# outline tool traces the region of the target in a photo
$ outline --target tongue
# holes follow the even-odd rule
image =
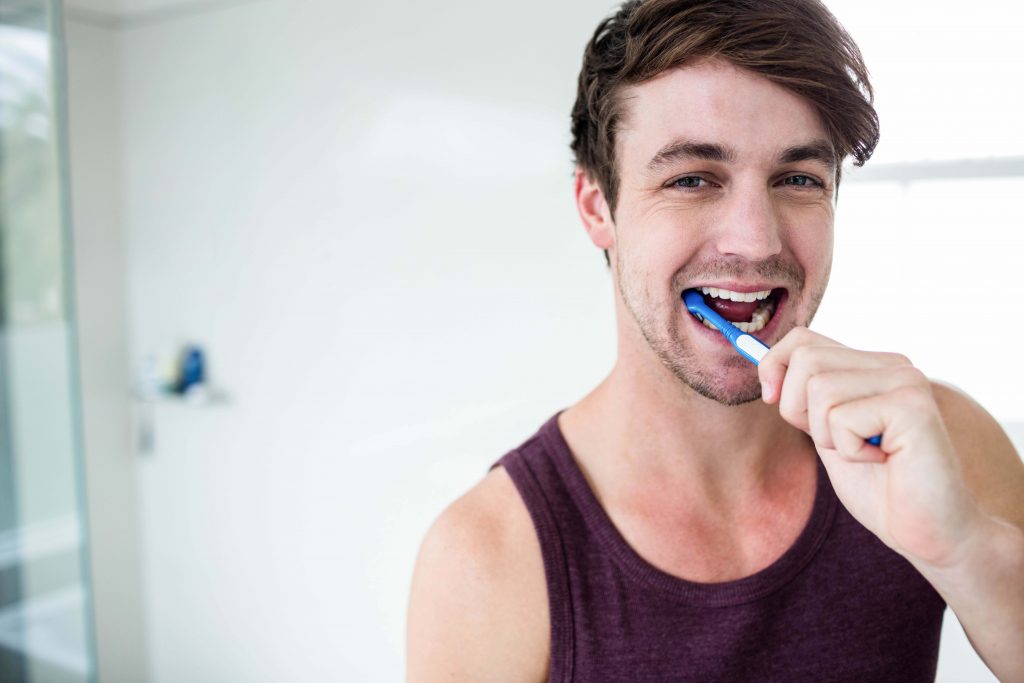
[[[739,302],[721,299],[715,297],[705,296],[706,303],[728,321],[733,322],[749,322],[758,306],[762,303],[761,301],[745,302]]]

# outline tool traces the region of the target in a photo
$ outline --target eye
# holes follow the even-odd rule
[[[785,178],[782,184],[803,187],[823,187],[822,183],[811,177],[806,175],[793,175]]]
[[[707,180],[699,176],[684,176],[672,182],[671,186],[686,189],[697,189],[701,187],[701,183],[707,184]]]

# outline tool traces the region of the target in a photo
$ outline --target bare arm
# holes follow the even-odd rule
[[[407,640],[407,680],[411,683],[424,683],[462,681],[539,683],[548,677],[550,631],[545,580],[540,548],[528,513],[506,472],[499,467],[442,513],[425,536],[416,564],[409,602]]]
[[[980,405],[957,391],[942,385],[934,385],[934,392],[952,441],[959,455],[967,484],[983,512],[982,523],[958,560],[945,567],[919,566],[919,570],[933,584],[956,614],[976,651],[996,676],[1005,681],[1024,681],[1024,655],[1020,649],[1024,639],[1024,464],[1000,426]]]

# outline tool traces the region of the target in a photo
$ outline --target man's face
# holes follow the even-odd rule
[[[733,298],[729,292],[769,297],[749,303],[714,301],[710,293],[704,298],[732,320],[752,320],[750,331],[770,346],[795,326],[809,324],[822,298],[829,276],[832,255],[835,164],[826,132],[810,102],[764,78],[717,59],[670,71],[623,92],[624,120],[617,133],[617,157],[621,181],[614,225],[613,267],[622,301],[650,349],[681,380],[704,396],[731,406],[761,397],[756,369],[736,353],[722,335],[694,319],[681,304],[681,293],[689,288],[718,287],[718,300]]]

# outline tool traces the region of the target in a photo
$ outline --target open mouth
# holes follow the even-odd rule
[[[699,287],[698,290],[702,293],[706,304],[743,332],[754,333],[762,330],[768,325],[786,292],[785,288],[779,288],[748,292],[739,292],[713,287]],[[702,323],[710,329],[717,329],[705,319]]]

